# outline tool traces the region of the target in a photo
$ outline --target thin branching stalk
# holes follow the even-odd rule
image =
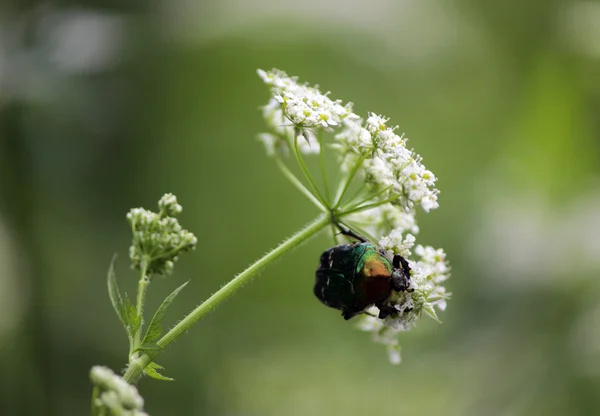
[[[272,263],[331,224],[332,219],[330,215],[322,214],[313,222],[283,242],[277,247],[258,260],[224,286],[189,314],[168,332],[156,343],[160,349],[164,349],[189,329],[192,325],[233,294],[266,266]],[[152,358],[147,353],[132,361],[123,377],[128,383],[136,383],[143,372],[145,367],[151,362]]]

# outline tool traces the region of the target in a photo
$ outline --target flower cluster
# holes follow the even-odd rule
[[[418,256],[418,261],[408,260],[411,270],[411,285],[408,292],[394,292],[386,301],[386,306],[391,306],[398,311],[382,320],[377,317],[379,311],[374,306],[361,317],[358,325],[360,329],[371,332],[373,336],[373,340],[386,346],[392,363],[400,363],[398,336],[401,332],[408,331],[424,313],[439,321],[436,310],[444,311],[446,307],[446,301],[450,295],[441,284],[449,277],[449,266],[445,258],[444,250],[417,245],[414,253]]]
[[[379,246],[391,259],[397,254],[407,259],[411,272],[411,288],[405,292],[393,292],[384,305],[397,312],[382,319],[378,319],[379,312],[376,307],[362,315],[358,326],[373,333],[374,340],[387,346],[392,362],[400,362],[398,334],[411,328],[424,312],[437,320],[436,308],[444,311],[449,295],[441,285],[449,276],[449,267],[443,251],[415,244],[419,228],[416,221],[416,213],[419,206],[426,212],[438,208],[438,191],[435,187],[437,177],[423,165],[422,158],[407,146],[407,139],[402,135],[396,134],[397,126],[389,126],[387,117],[370,112],[363,119],[352,111],[352,104],[329,98],[329,93],[323,94],[318,88],[299,83],[297,77],[291,77],[282,71],[274,69],[270,71],[258,71],[259,75],[271,89],[271,99],[263,109],[263,114],[271,131],[260,136],[270,156],[279,157],[296,150],[303,154],[319,153],[324,142],[321,133],[331,133],[332,139],[328,145],[336,150],[342,171],[341,190],[332,205],[327,207],[338,220]],[[346,177],[348,183],[354,180],[359,183],[359,193],[348,201],[342,201],[348,185],[344,183]]]
[[[258,69],[259,75],[267,85],[271,86],[273,97],[265,109],[273,114],[276,110],[281,110],[281,117],[285,117],[292,124],[297,127],[306,128],[318,127],[327,128],[338,126],[347,117],[357,117],[352,111],[352,104],[342,105],[342,100],[331,100],[327,94],[322,94],[317,87],[298,84],[298,77],[289,77],[283,71],[275,70],[267,72]],[[273,118],[273,121],[285,121],[280,118]]]
[[[263,115],[273,133],[266,133],[259,136],[266,146],[269,154],[285,153],[290,141],[297,140],[299,145],[303,144],[302,153],[317,153],[321,150],[315,137],[322,130],[335,133],[335,146],[340,152],[342,160],[342,168],[347,171],[352,170],[356,164],[360,164],[359,175],[363,177],[374,193],[378,193],[380,199],[389,199],[393,203],[408,210],[413,210],[415,205],[420,205],[426,212],[438,207],[437,196],[439,192],[434,186],[436,181],[435,175],[422,164],[422,158],[406,147],[407,138],[395,134],[396,127],[387,127],[388,118],[371,113],[365,121],[352,111],[352,103],[343,104],[341,100],[331,100],[328,93],[322,94],[318,88],[298,83],[297,77],[291,77],[282,71],[275,69],[269,71],[258,70],[258,74],[271,89],[272,97],[267,105],[263,107]]]
[[[342,167],[347,170],[351,169],[357,163],[362,163],[361,172],[367,183],[373,191],[381,191],[381,197],[389,200],[395,205],[402,207],[406,210],[413,210],[415,205],[419,205],[427,212],[438,207],[437,196],[439,191],[434,187],[437,177],[422,164],[422,158],[411,150],[406,147],[407,139],[394,133],[398,126],[390,127],[385,124],[390,120],[382,116],[371,113],[365,122],[359,118],[349,118],[344,121],[344,127],[340,133],[336,135],[336,146],[342,153],[345,159]]]
[[[400,333],[409,330],[424,313],[438,321],[436,309],[443,311],[446,307],[446,301],[450,295],[441,284],[450,277],[450,268],[443,250],[415,244],[419,230],[413,215],[390,204],[386,204],[379,207],[353,214],[352,219],[373,235],[382,235],[391,228],[388,234],[379,239],[379,245],[387,254],[390,259],[397,253],[407,259],[411,270],[411,284],[410,291],[400,293],[395,291],[386,302],[387,306],[391,306],[398,311],[383,320],[378,318],[379,311],[373,307],[359,318],[359,329],[372,332],[374,341],[382,344],[387,347],[391,363],[398,363],[400,359],[398,342],[397,338]]]
[[[286,154],[290,143],[296,139],[302,153],[308,154],[320,152],[319,142],[315,138],[314,130],[319,128],[330,131],[341,125],[342,121],[348,118],[358,118],[353,112],[351,103],[342,106],[341,100],[333,100],[326,94],[322,94],[317,87],[311,87],[305,84],[299,84],[297,77],[290,77],[282,71],[275,69],[268,71],[258,70],[258,74],[271,89],[272,97],[267,105],[263,107],[263,115],[274,134],[265,133],[259,136],[267,148],[267,152],[271,155],[278,153]]]
[[[99,391],[95,399],[94,405],[108,411],[110,413],[101,413],[104,414],[117,416],[148,416],[143,410],[144,401],[135,387],[129,384],[111,370],[102,366],[94,366],[90,372],[90,379]]]
[[[132,227],[133,239],[129,252],[133,267],[139,269],[145,267],[148,275],[157,274],[167,275],[171,273],[178,258],[179,253],[195,249],[197,238],[190,232],[182,228],[175,216],[182,211],[182,207],[178,204],[175,196],[171,194],[166,194],[159,200],[159,214],[139,207],[131,209],[126,218]]]
[[[411,208],[416,204],[420,204],[423,209],[427,212],[438,207],[437,198],[438,191],[434,187],[436,179],[432,172],[426,169],[420,157],[406,147],[406,139],[394,133],[398,126],[390,128],[385,124],[390,120],[371,113],[366,122],[366,129],[371,135],[371,146],[364,146],[357,148],[353,146],[348,147],[348,151],[354,151],[362,155],[366,150],[370,156],[364,162],[367,181],[376,189],[390,189],[387,196],[391,198],[397,197],[399,203],[406,207]]]

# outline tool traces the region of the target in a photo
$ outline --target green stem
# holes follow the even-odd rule
[[[367,154],[360,157],[344,179],[340,183],[334,202],[334,209],[339,207],[345,194],[348,189],[358,170],[364,161],[367,156]]]
[[[324,145],[322,135],[317,133],[317,138],[321,151],[319,152],[319,156],[321,169],[322,179],[324,184],[325,190],[325,195],[327,206],[331,206],[331,196],[328,182],[326,169],[324,155]]]
[[[189,329],[194,323],[203,317],[213,309],[232,295],[262,269],[277,260],[285,254],[302,243],[318,233],[332,222],[332,217],[328,214],[322,214],[313,222],[283,242],[277,247],[258,260],[224,286],[184,318],[160,339],[157,344],[160,349],[163,349],[173,342]],[[145,368],[153,359],[147,353],[140,357],[131,361],[127,370],[123,377],[125,381],[131,384],[135,384],[142,374]]]
[[[138,284],[137,296],[136,303],[136,312],[138,317],[142,318],[143,314],[143,310],[147,288],[150,282],[148,277],[146,276],[148,267],[148,262],[144,260],[141,266],[141,275]],[[133,350],[139,345],[141,337],[142,329],[142,324],[140,326],[134,335],[133,343],[130,347],[130,355]]]
[[[347,228],[352,229],[350,230],[355,230],[361,235],[367,238],[367,240],[372,242],[376,244],[378,240],[369,233],[356,224],[352,222],[347,222],[349,221],[345,220],[338,219],[339,223]]]
[[[376,199],[390,190],[393,186],[388,186],[390,187],[384,188],[377,192],[366,197],[361,198],[362,200],[358,202],[354,202],[355,198],[361,195],[357,194],[350,199],[341,210],[345,211],[350,210],[355,208],[363,204],[367,201]],[[366,186],[366,183],[360,186],[362,187]]]
[[[276,163],[286,178],[302,193],[316,206],[322,211],[327,211],[327,208],[306,188],[300,181],[288,168],[279,158],[275,158]]]
[[[358,188],[354,193],[348,200],[349,201],[346,203],[346,207],[347,206],[351,204],[363,194],[365,189],[367,185],[367,181],[362,181]]]
[[[98,412],[97,411],[98,407],[96,403],[97,398],[98,400],[99,394],[99,387],[97,386],[96,385],[93,389],[91,405],[91,415],[93,416],[97,415]]]
[[[320,201],[323,206],[329,207],[326,201],[323,197],[311,175],[300,153],[298,145],[298,138],[297,135],[294,139],[294,152],[298,162],[304,174],[312,188],[315,194],[316,198]]]
[[[368,204],[360,205],[348,208],[349,209],[344,210],[337,215],[340,217],[346,216],[354,213],[363,211],[378,207],[394,201],[398,199],[396,195],[395,197],[384,200],[378,201]]]

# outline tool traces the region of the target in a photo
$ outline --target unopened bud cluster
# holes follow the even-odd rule
[[[90,378],[92,382],[100,391],[95,401],[94,405],[104,409],[109,412],[104,414],[118,416],[148,416],[143,410],[144,401],[135,387],[129,384],[111,370],[102,366],[94,366],[90,372]]]
[[[182,212],[182,207],[178,204],[175,196],[171,194],[166,194],[159,200],[159,214],[142,208],[133,208],[127,215],[127,219],[131,226],[133,235],[132,244],[129,251],[132,267],[139,269],[145,268],[148,275],[157,274],[166,275],[171,273],[180,253],[194,249],[197,243],[197,239],[194,234],[182,228],[178,221],[174,216]]]

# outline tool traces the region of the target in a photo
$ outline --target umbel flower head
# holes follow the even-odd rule
[[[133,268],[145,269],[148,276],[155,274],[164,275],[171,273],[180,253],[195,249],[197,238],[190,232],[182,228],[175,216],[182,212],[182,208],[173,194],[165,194],[158,203],[159,209],[158,213],[141,208],[133,208],[127,215],[127,219],[131,226],[133,235],[132,244],[129,251]]]
[[[394,255],[404,256],[410,267],[410,289],[402,292],[392,291],[384,305],[395,312],[381,320],[376,306],[361,314],[359,327],[373,333],[374,340],[387,346],[392,363],[400,362],[398,334],[411,328],[424,313],[438,321],[436,310],[444,310],[449,295],[441,284],[449,277],[449,267],[443,250],[415,244],[419,229],[416,219],[417,208],[427,212],[438,208],[438,191],[435,186],[437,177],[423,165],[422,158],[407,146],[407,138],[396,133],[398,127],[389,124],[389,118],[371,112],[362,117],[353,112],[353,105],[331,97],[330,92],[322,93],[318,87],[300,83],[297,77],[288,76],[285,72],[275,69],[268,71],[258,70],[258,74],[270,89],[271,98],[263,108],[263,115],[271,131],[258,136],[266,147],[268,155],[274,158],[287,177],[317,205],[325,212],[329,212],[337,225],[342,225],[378,245],[391,261]],[[341,178],[334,197],[320,191],[305,164],[302,156],[314,154],[322,158],[325,146],[335,150],[341,172]],[[310,186],[305,188],[282,161],[291,153],[295,155]],[[355,187],[354,196],[345,198],[350,187]],[[323,180],[327,185],[327,179],[323,173]]]
[[[419,204],[427,212],[438,207],[437,198],[439,191],[433,187],[437,179],[422,163],[422,158],[406,147],[407,139],[394,133],[398,126],[388,127],[389,118],[371,113],[365,121],[353,112],[351,103],[343,104],[341,100],[331,100],[328,93],[323,95],[317,88],[298,83],[297,77],[289,77],[282,71],[274,69],[268,72],[259,70],[258,74],[271,89],[272,97],[269,103],[263,107],[263,114],[273,133],[259,136],[266,143],[269,154],[274,154],[276,149],[286,149],[288,142],[300,139],[299,143],[307,143],[300,149],[305,153],[319,153],[318,140],[311,139],[322,130],[335,133],[335,147],[340,153],[343,171],[350,171],[359,165],[359,173],[374,192],[381,191],[380,198],[390,199],[392,203],[410,209]]]

